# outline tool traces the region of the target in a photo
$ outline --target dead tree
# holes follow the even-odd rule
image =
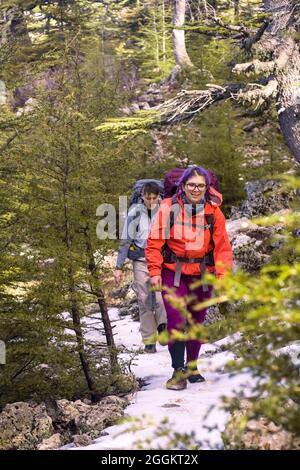
[[[231,99],[239,103],[253,103],[257,105],[274,102],[276,106],[280,127],[286,142],[296,160],[300,163],[300,65],[299,44],[298,40],[300,24],[299,16],[300,6],[298,0],[263,0],[263,5],[265,12],[270,14],[270,20],[264,21],[261,27],[254,34],[244,27],[226,25],[244,36],[240,45],[242,49],[251,50],[257,57],[262,51],[265,58],[267,52],[270,59],[262,61],[256,58],[248,62],[235,65],[233,71],[237,74],[243,73],[252,74],[262,73],[266,78],[247,84],[227,84],[223,86],[207,85],[207,90],[200,90],[182,91],[173,98],[154,108],[160,113],[160,124],[169,124],[191,119],[198,113],[203,111],[215,103],[227,99]],[[224,27],[224,23],[215,16],[215,21]]]
[[[189,57],[186,49],[185,38],[185,33],[184,26],[185,20],[186,0],[174,0],[174,4],[173,25],[174,26],[173,33],[173,43],[174,53],[176,61],[176,65],[183,68],[192,66],[192,63]]]

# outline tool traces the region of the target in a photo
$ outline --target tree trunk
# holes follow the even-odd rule
[[[12,40],[18,39],[22,39],[23,45],[30,45],[31,43],[22,9],[18,6],[14,6],[3,10],[0,15],[0,47]]]
[[[63,194],[64,220],[65,244],[70,255],[69,258],[68,277],[69,283],[69,294],[71,306],[71,313],[74,330],[76,335],[77,345],[80,360],[89,391],[90,391],[92,401],[97,401],[98,397],[96,391],[96,386],[93,379],[84,345],[84,339],[81,322],[80,313],[80,309],[76,297],[74,269],[72,265],[72,255],[71,251],[72,245],[72,239],[70,229],[70,222],[68,200],[68,188],[69,166],[68,157],[67,155],[64,167]]]
[[[165,13],[165,0],[162,0],[162,53],[163,63],[166,63],[166,32]]]
[[[240,12],[240,6],[239,4],[240,0],[234,0],[234,13],[236,18],[239,18]]]
[[[157,66],[158,69],[159,67],[159,40],[157,28],[156,17],[155,9],[153,9],[153,28],[155,36],[155,45],[156,43],[155,52],[155,58]]]
[[[183,68],[190,67],[193,65],[190,59],[186,50],[185,39],[185,33],[184,29],[175,29],[183,27],[185,22],[185,18],[186,0],[174,0],[174,4],[173,27],[174,25],[173,34],[173,41],[174,53],[177,65]]]
[[[111,372],[114,373],[119,371],[118,359],[117,354],[117,350],[115,345],[113,333],[111,324],[110,319],[108,314],[108,310],[103,291],[100,286],[99,279],[100,275],[95,261],[93,249],[89,232],[89,227],[90,226],[86,225],[84,231],[86,246],[88,262],[88,268],[91,275],[92,281],[90,284],[91,290],[96,297],[99,307],[101,315],[101,320],[103,324],[106,340],[107,345],[109,349],[109,356],[110,360]]]
[[[86,353],[84,347],[84,338],[82,330],[80,314],[78,304],[75,299],[76,292],[75,291],[74,274],[72,268],[69,268],[69,291],[71,298],[71,312],[74,330],[76,335],[77,344],[80,360],[87,384],[89,390],[91,394],[91,399],[94,403],[99,397],[96,392],[96,386],[93,379],[89,364]]]
[[[278,76],[279,88],[277,106],[279,114],[279,121],[281,130],[288,146],[298,162],[300,163],[300,88],[299,84],[300,76],[300,55],[297,47],[295,43],[294,51],[287,64],[287,70]]]
[[[296,160],[300,163],[300,88],[299,84],[300,80],[300,61],[299,44],[294,40],[298,33],[299,15],[299,3],[297,8],[296,3],[289,0],[282,0],[278,6],[278,0],[265,0],[264,4],[266,11],[273,13],[273,21],[271,24],[270,33],[278,39],[278,45],[277,50],[281,51],[275,71],[275,76],[278,82],[278,96],[276,101],[279,117],[279,121],[280,127],[286,142]]]

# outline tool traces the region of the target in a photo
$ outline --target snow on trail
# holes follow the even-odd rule
[[[157,345],[157,354],[139,354],[132,365],[132,370],[136,377],[141,378],[146,382],[145,386],[133,396],[131,403],[125,410],[125,415],[142,419],[144,415],[155,420],[155,424],[135,433],[129,432],[120,434],[124,429],[128,429],[130,424],[126,423],[109,427],[105,429],[104,435],[95,440],[93,444],[83,448],[87,450],[128,450],[136,448],[136,442],[150,436],[153,440],[155,429],[163,419],[167,417],[170,423],[170,430],[182,433],[195,433],[195,438],[202,443],[201,447],[207,449],[215,449],[222,448],[221,434],[228,416],[222,405],[222,396],[232,396],[234,390],[250,390],[254,380],[249,373],[241,373],[234,376],[224,373],[223,367],[229,359],[233,359],[234,355],[229,352],[220,351],[220,347],[233,338],[225,338],[215,343],[203,345],[198,363],[199,369],[206,379],[204,383],[188,384],[188,389],[181,391],[173,391],[165,389],[165,384],[172,374],[169,355],[167,347]],[[132,350],[138,350],[143,348],[139,332],[139,323],[132,321],[130,316],[119,318],[118,310],[114,308],[109,311],[111,320],[116,324],[114,331],[116,343]],[[164,448],[165,438],[157,438],[152,441],[153,448]],[[92,339],[97,339],[97,332],[90,332],[88,336]],[[73,444],[69,444],[65,449],[74,449]]]

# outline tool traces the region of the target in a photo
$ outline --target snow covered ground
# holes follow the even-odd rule
[[[135,360],[132,369],[135,375],[145,381],[146,385],[132,397],[131,403],[125,410],[125,415],[129,417],[135,417],[147,423],[146,429],[142,429],[134,432],[123,432],[131,426],[129,422],[107,428],[101,437],[95,440],[93,444],[83,448],[93,450],[126,450],[135,449],[138,441],[145,442],[146,438],[151,438],[151,447],[144,444],[144,448],[159,448],[166,449],[167,442],[166,437],[158,437],[154,434],[164,418],[168,418],[168,425],[172,432],[177,431],[181,433],[195,433],[195,439],[201,443],[201,448],[208,449],[215,449],[222,448],[221,434],[228,416],[227,412],[223,409],[222,396],[232,396],[236,390],[250,391],[253,385],[253,377],[248,373],[241,373],[234,376],[224,372],[224,366],[229,359],[233,359],[234,355],[227,351],[221,351],[219,347],[233,338],[225,338],[215,343],[203,345],[198,363],[198,368],[205,377],[207,382],[192,384],[188,383],[188,389],[181,391],[170,391],[165,388],[165,384],[172,374],[169,355],[167,347],[157,345],[157,354],[146,354],[141,352]],[[139,332],[139,323],[132,320],[130,316],[119,318],[117,309],[110,309],[110,317],[115,325],[116,343],[132,350],[143,350]],[[90,339],[97,339],[95,330],[89,333]],[[74,445],[70,444],[64,449],[74,449]],[[152,425],[148,424],[151,419]]]

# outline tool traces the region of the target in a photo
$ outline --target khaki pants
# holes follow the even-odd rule
[[[150,278],[146,261],[133,261],[133,272],[134,278],[133,289],[136,294],[138,302],[140,318],[140,331],[144,343],[150,343],[149,339],[153,334],[157,333],[157,326],[162,323],[166,323],[166,313],[162,297],[161,292],[155,292],[155,299],[156,301],[155,312],[152,311],[152,307],[150,287]]]

